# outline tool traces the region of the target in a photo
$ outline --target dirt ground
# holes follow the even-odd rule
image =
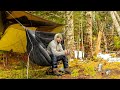
[[[49,67],[37,66],[39,65],[31,64],[31,62],[28,70],[29,72],[28,77],[30,78],[28,78],[27,77],[27,73],[26,75],[27,70],[26,61],[25,62],[21,60],[17,60],[12,58],[12,59],[7,60],[5,61],[6,60],[1,60],[0,63],[0,79],[27,79],[31,78],[29,79],[119,79],[120,77],[120,62],[108,63],[108,62],[104,60],[92,61],[88,60],[84,61],[77,60],[69,61],[69,66],[71,71],[71,75],[66,74],[62,73],[64,74],[61,76],[47,75],[46,72],[47,71]],[[98,71],[98,66],[101,62],[102,66],[103,64],[102,71]],[[60,65],[59,63],[59,68],[63,67],[62,66],[62,62]]]

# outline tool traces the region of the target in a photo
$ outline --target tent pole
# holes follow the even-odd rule
[[[28,55],[27,67],[27,80],[29,77],[29,57]]]
[[[31,52],[33,49],[33,44],[31,40],[27,31],[26,31],[28,35],[28,37],[32,45],[31,51],[30,51],[28,55],[27,68],[27,78],[28,80],[29,70],[29,62],[30,60],[29,59]],[[26,29],[25,28],[25,30],[26,30]]]
[[[13,17],[15,16],[12,16],[8,11],[5,11],[9,14],[10,14],[10,16],[11,16],[21,25],[25,30],[26,27],[16,19]]]

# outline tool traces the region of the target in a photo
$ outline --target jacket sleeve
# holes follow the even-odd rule
[[[62,49],[62,45],[61,47],[61,51],[57,51],[56,49],[56,45],[51,44],[51,51],[54,55],[58,56],[61,55],[65,55],[65,51]]]
[[[63,51],[63,48],[61,44],[60,45],[60,51]]]

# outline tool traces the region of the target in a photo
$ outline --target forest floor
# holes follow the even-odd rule
[[[71,71],[71,75],[65,74],[64,74],[61,76],[47,75],[46,72],[49,68],[50,67],[37,66],[39,65],[32,64],[30,63],[28,74],[29,79],[120,79],[120,62],[113,62],[111,63],[104,60],[99,59],[97,60],[85,60],[83,61],[77,60],[76,59],[72,61],[69,61],[69,66]],[[6,61],[8,62],[5,65],[5,60],[1,60],[0,63],[0,79],[27,79],[27,75],[26,62],[20,60],[16,60],[13,58],[10,59]],[[98,64],[100,64],[100,62],[103,66],[102,67],[102,71],[98,71]],[[59,64],[59,68],[63,67],[62,66],[62,64]],[[107,71],[108,70],[111,72],[107,73]]]

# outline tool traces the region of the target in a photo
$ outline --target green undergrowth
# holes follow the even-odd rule
[[[5,66],[3,60],[0,61],[0,79],[119,79],[120,77],[120,62],[116,62],[110,63],[106,61],[101,59],[95,60],[87,60],[87,59],[82,61],[80,60],[74,59],[73,61],[69,61],[69,67],[71,71],[71,75],[64,74],[61,76],[47,75],[46,72],[47,71],[49,67],[45,67],[36,65],[37,64],[30,63],[29,68],[30,69],[27,69],[26,63],[20,60],[10,60]],[[102,65],[102,70],[100,73],[98,70],[98,64],[100,64],[100,62],[103,66]],[[63,66],[63,64],[61,63],[59,63],[58,68],[62,68]],[[109,70],[110,70],[110,72],[107,76],[106,71]],[[28,74],[27,75],[27,70],[28,70]]]

